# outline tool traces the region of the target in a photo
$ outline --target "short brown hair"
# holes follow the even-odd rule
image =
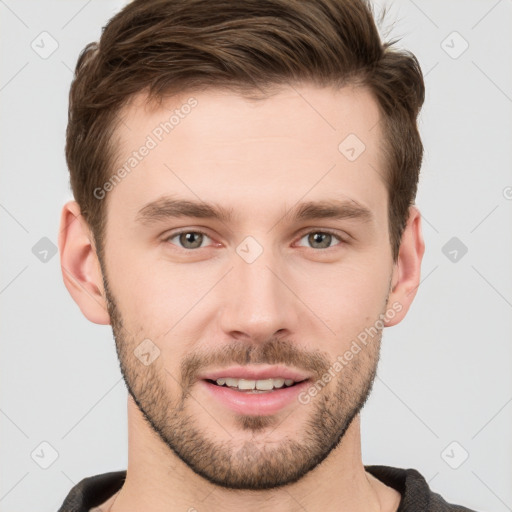
[[[98,199],[92,191],[104,184],[112,172],[117,150],[115,135],[120,110],[138,93],[147,92],[149,100],[162,100],[166,95],[212,87],[220,87],[248,94],[288,83],[308,82],[320,86],[342,87],[348,85],[366,87],[377,100],[382,118],[383,148],[386,161],[385,177],[388,193],[389,232],[393,258],[396,262],[409,207],[415,200],[423,149],[417,126],[417,117],[424,100],[424,81],[417,59],[409,52],[395,48],[396,41],[382,43],[374,19],[370,4],[363,0],[134,0],[108,22],[98,43],[88,43],[79,57],[70,91],[68,124],[66,136],[66,155],[73,194],[92,231],[101,259],[106,221],[106,200]]]

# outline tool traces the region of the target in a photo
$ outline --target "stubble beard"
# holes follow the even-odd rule
[[[208,433],[208,428],[200,428],[190,409],[208,409],[207,404],[197,405],[192,390],[198,368],[204,369],[214,362],[226,361],[226,365],[236,363],[294,364],[299,368],[314,372],[316,376],[311,385],[322,379],[332,365],[325,353],[299,352],[295,344],[279,339],[270,339],[265,343],[254,345],[240,343],[223,347],[223,351],[210,356],[191,354],[180,363],[181,374],[173,378],[168,370],[156,361],[146,367],[134,356],[134,350],[140,342],[125,330],[123,319],[104,277],[105,292],[121,371],[129,393],[150,427],[170,450],[197,474],[213,484],[230,489],[261,490],[272,489],[296,482],[321,463],[341,442],[350,425],[367,400],[374,382],[380,353],[381,332],[366,346],[307,404],[297,403],[291,407],[289,414],[282,419],[275,415],[264,416],[236,415],[235,424],[224,424],[228,415],[218,418],[210,413],[209,420],[218,430],[230,432],[226,439],[218,440]],[[285,437],[278,443],[265,443],[266,439],[283,424],[291,422],[295,411],[301,414],[305,407],[309,408],[308,418],[304,422],[300,439]],[[173,399],[166,383],[173,381],[179,394],[179,398]],[[247,440],[247,432],[252,434],[251,440]]]

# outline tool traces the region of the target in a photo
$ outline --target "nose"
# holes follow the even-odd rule
[[[242,257],[235,253],[233,259],[233,267],[224,281],[224,285],[221,292],[220,327],[227,336],[234,339],[245,339],[257,342],[265,341],[275,335],[289,335],[297,330],[299,325],[300,303],[292,291],[294,286],[293,279],[284,262],[269,250],[265,250],[255,261],[249,262]]]

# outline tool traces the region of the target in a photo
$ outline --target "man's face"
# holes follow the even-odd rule
[[[377,104],[369,93],[360,89],[331,90],[306,87],[289,88],[258,102],[231,93],[211,90],[169,99],[158,109],[146,109],[143,96],[136,97],[123,114],[124,124],[119,125],[120,153],[113,173],[138,151],[137,162],[106,195],[108,209],[103,268],[110,315],[122,369],[129,391],[155,432],[192,469],[210,481],[226,487],[261,489],[294,482],[316,466],[335,448],[370,392],[378,360],[382,319],[391,305],[387,303],[393,267],[389,238],[384,163],[380,150],[382,135]],[[274,390],[239,390],[215,383],[216,379],[237,379],[226,383],[236,385],[242,377],[242,386],[283,386]],[[349,361],[345,355],[362,332],[373,333]],[[223,218],[212,217],[206,205],[213,205],[226,214]],[[167,131],[161,127],[179,109]]]

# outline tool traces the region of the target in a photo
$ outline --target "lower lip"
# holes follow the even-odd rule
[[[208,381],[202,380],[200,382],[215,399],[225,406],[240,414],[257,415],[268,415],[275,414],[288,405],[298,401],[297,395],[308,386],[308,381],[304,381],[293,386],[280,388],[270,392],[256,393],[237,391],[228,387],[215,385]]]

